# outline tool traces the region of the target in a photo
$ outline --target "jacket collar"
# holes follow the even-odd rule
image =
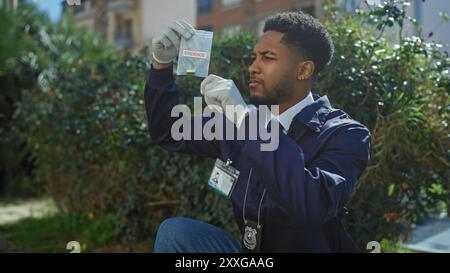
[[[320,97],[317,95],[313,95],[314,99],[313,103],[307,106],[294,116],[293,121],[289,129],[296,131],[299,123],[303,124],[310,129],[315,132],[320,132],[327,119],[328,114],[333,111],[333,109],[329,101],[327,96]]]

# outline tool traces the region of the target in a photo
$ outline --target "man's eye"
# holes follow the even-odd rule
[[[274,58],[263,55],[262,58],[264,60],[274,60]]]

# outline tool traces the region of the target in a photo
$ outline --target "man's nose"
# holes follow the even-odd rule
[[[260,69],[257,61],[256,59],[253,61],[252,62],[248,68],[248,71],[250,75],[259,73],[260,71]]]

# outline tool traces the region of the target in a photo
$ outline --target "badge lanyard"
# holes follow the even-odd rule
[[[260,212],[262,204],[265,194],[266,190],[264,189],[261,199],[259,203],[258,210],[257,223],[254,222],[245,218],[245,210],[248,191],[249,184],[251,177],[252,173],[252,169],[251,167],[247,183],[244,200],[243,209],[244,230],[244,234],[242,240],[242,252],[259,252],[261,243],[262,226],[260,223]]]

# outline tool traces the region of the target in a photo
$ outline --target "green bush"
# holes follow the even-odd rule
[[[20,23],[20,19],[0,9],[0,35],[2,38],[0,41],[0,83],[1,87],[0,98],[0,196],[25,195],[30,195],[35,188],[28,178],[32,168],[32,164],[27,156],[29,156],[24,150],[22,141],[17,141],[11,133],[11,124],[15,110],[15,104],[20,100],[21,94],[21,90],[28,90],[36,87],[36,79],[41,68],[45,66],[45,58],[42,58],[42,50],[29,35],[24,35],[24,29],[19,27]],[[42,17],[35,14],[36,21],[43,20]],[[23,157],[17,155],[25,153]]]
[[[373,240],[380,241],[384,238],[395,241],[407,238],[411,223],[416,223],[433,213],[437,213],[447,206],[450,199],[448,119],[449,109],[449,60],[446,54],[439,51],[439,45],[425,42],[421,37],[402,37],[402,29],[405,22],[412,19],[407,17],[403,10],[403,5],[384,4],[384,6],[368,11],[350,15],[335,9],[330,10],[331,19],[327,24],[337,49],[332,64],[322,73],[317,82],[316,88],[326,93],[335,106],[343,109],[356,119],[368,125],[372,132],[372,161],[359,181],[350,204],[351,213],[348,220],[352,233],[361,246],[365,248],[366,243]]]
[[[27,138],[18,138],[14,131],[13,117],[22,114],[17,109],[17,103],[23,99],[28,101],[30,94],[38,90],[45,92],[48,88],[48,75],[59,76],[54,72],[61,68],[67,68],[82,55],[86,58],[95,61],[112,52],[108,47],[102,44],[93,35],[85,34],[83,30],[77,29],[71,20],[63,20],[60,24],[54,25],[50,23],[50,19],[31,4],[21,1],[17,10],[13,14],[1,8],[0,27],[0,33],[2,37],[0,44],[0,82],[2,89],[0,95],[0,196],[17,195],[34,195],[42,192],[42,186],[45,180],[40,178],[38,173],[34,173],[36,159],[27,145]],[[34,117],[40,113],[33,113]]]
[[[119,216],[118,226],[120,233],[128,241],[152,235],[160,221],[171,215],[181,214],[202,219],[223,226],[232,222],[232,212],[228,203],[212,192],[208,190],[205,182],[213,163],[200,158],[169,153],[152,144],[147,130],[143,101],[143,90],[149,67],[147,59],[144,55],[130,56],[116,53],[98,43],[95,37],[89,36],[71,26],[71,21],[67,19],[52,29],[41,28],[40,33],[45,33],[46,43],[39,45],[48,55],[51,65],[40,72],[36,79],[38,87],[24,94],[16,112],[15,129],[25,141],[35,158],[36,169],[35,180],[45,181],[45,189],[54,198],[61,212],[90,213],[115,213]],[[192,95],[197,94],[199,80],[186,78],[180,85],[184,86],[186,103],[192,103]]]
[[[169,216],[179,214],[204,220],[237,232],[230,203],[209,189],[206,182],[214,161],[198,157],[167,152],[154,145],[149,138],[143,102],[143,91],[149,68],[145,53],[132,56],[116,53],[93,37],[75,28],[66,20],[53,27],[34,26],[32,18],[20,21],[19,26],[29,25],[33,31],[26,35],[38,39],[36,50],[44,53],[47,63],[32,80],[38,84],[24,92],[16,112],[14,131],[26,144],[35,159],[35,180],[42,181],[62,211],[86,214],[115,214],[118,218],[107,222],[107,226],[116,222],[118,234],[129,242],[152,236],[161,220]],[[334,9],[330,10],[330,20],[326,22],[336,45],[336,54],[332,64],[319,77],[313,92],[328,95],[334,105],[341,108],[369,126],[373,134],[373,160],[360,180],[350,204],[351,215],[348,221],[353,235],[363,248],[368,241],[387,239],[395,242],[409,231],[410,224],[433,212],[449,200],[448,103],[448,58],[437,50],[435,45],[416,37],[406,38],[399,36],[399,42],[390,42],[382,32],[393,22],[398,24],[404,20],[404,15],[396,6],[388,5],[383,8],[374,9],[369,16],[363,14],[347,16]],[[250,52],[257,38],[245,33],[234,37],[214,40],[211,68],[211,73],[234,79],[240,89],[246,94],[247,68]],[[178,77],[177,81],[183,90],[182,103],[192,104],[192,96],[199,96],[199,78]],[[101,228],[91,228],[90,234],[102,233]],[[98,239],[105,243],[113,235]],[[39,55],[30,49],[31,54]]]

